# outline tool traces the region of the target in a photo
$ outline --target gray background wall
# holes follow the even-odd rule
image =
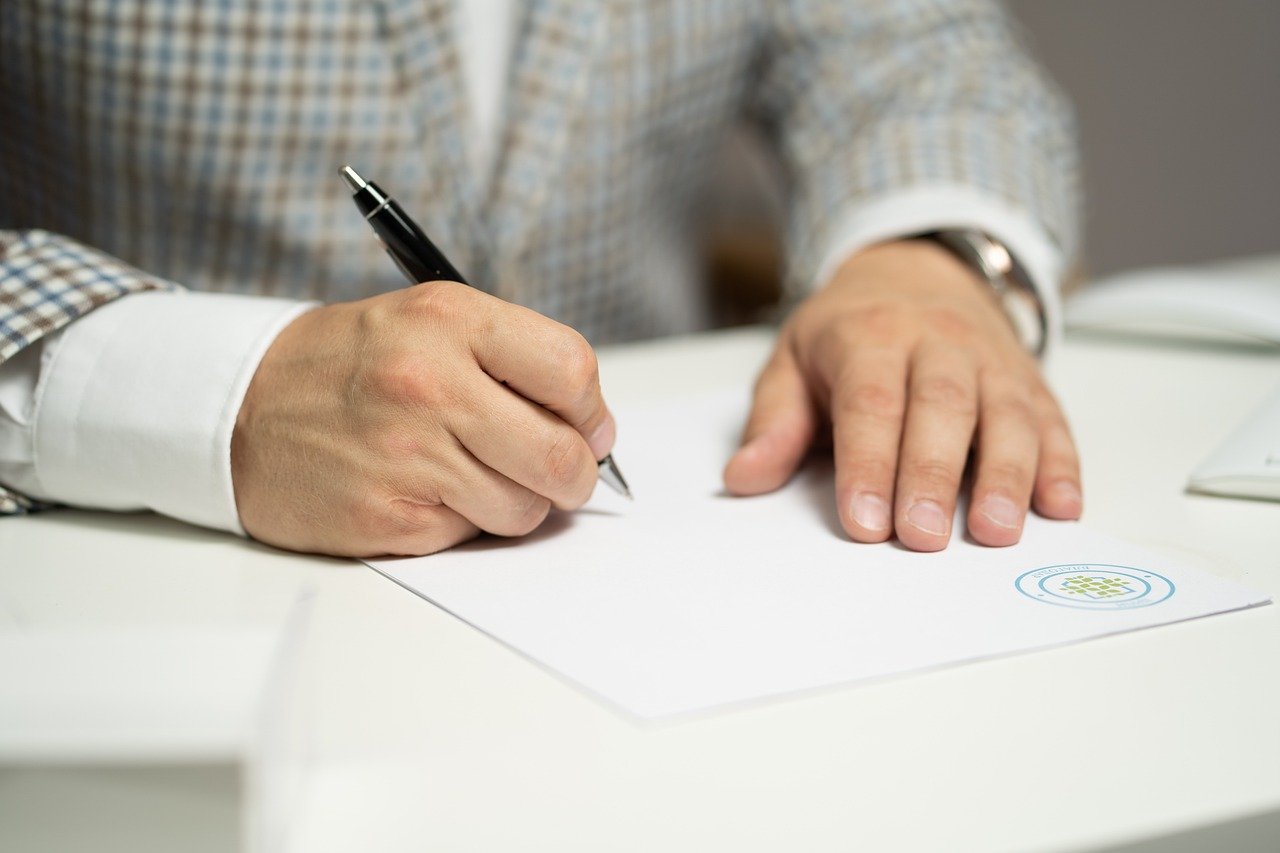
[[[1280,252],[1280,0],[1009,0],[1007,5],[1025,27],[1037,55],[1074,100],[1080,124],[1085,167],[1087,271],[1096,275],[1138,265],[1191,262],[1250,253]]]

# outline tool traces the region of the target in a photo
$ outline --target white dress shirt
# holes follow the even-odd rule
[[[237,413],[257,366],[279,331],[314,304],[278,299],[188,292],[139,294],[118,299],[21,352],[0,369],[0,481],[30,496],[81,506],[117,510],[147,509],[205,526],[244,534],[236,509],[230,470],[230,443]],[[975,227],[1000,239],[1026,267],[1048,312],[1051,330],[1058,329],[1058,282],[1063,258],[1040,226],[1024,213],[967,187],[922,187],[850,209],[842,219],[815,284],[821,284],[848,256],[876,242],[944,227]],[[486,180],[492,173],[517,14],[515,0],[457,0],[453,17],[470,111],[474,169]]]

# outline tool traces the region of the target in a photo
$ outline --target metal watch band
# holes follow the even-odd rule
[[[973,269],[989,283],[1020,341],[1036,356],[1042,355],[1048,338],[1048,318],[1042,302],[1025,270],[1004,245],[987,234],[976,229],[944,229],[918,235],[922,239],[927,239],[940,244]]]

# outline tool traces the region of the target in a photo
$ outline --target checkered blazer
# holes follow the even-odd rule
[[[133,291],[178,286],[327,300],[358,298],[404,285],[352,205],[334,169],[347,161],[394,193],[475,285],[571,324],[597,343],[681,330],[703,310],[688,233],[723,136],[743,119],[763,126],[790,178],[790,283],[811,280],[834,217],[854,205],[918,185],[945,183],[974,187],[1031,214],[1069,253],[1073,239],[1075,166],[1068,112],[1019,47],[997,5],[984,0],[530,0],[522,5],[495,174],[488,184],[475,177],[468,154],[467,103],[451,27],[452,0],[2,0],[0,21],[0,361],[98,305]]]

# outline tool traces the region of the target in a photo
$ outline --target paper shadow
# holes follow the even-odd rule
[[[834,460],[829,453],[811,453],[795,476],[792,487],[801,490],[806,502],[833,535],[845,541],[851,541],[840,520],[835,499],[835,477]]]

